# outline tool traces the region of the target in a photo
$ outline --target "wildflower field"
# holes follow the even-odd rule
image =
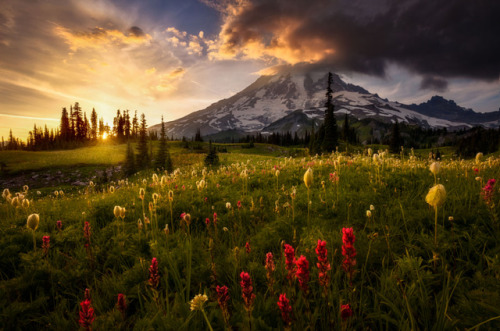
[[[206,168],[201,156],[176,157],[185,161],[171,174],[146,172],[103,185],[90,184],[72,192],[57,191],[38,193],[28,186],[3,191],[0,207],[0,328],[7,330],[75,329],[114,330],[225,330],[265,330],[280,329],[303,330],[390,330],[500,329],[500,254],[499,185],[494,184],[500,173],[500,158],[479,156],[473,160],[446,160],[438,162],[412,156],[392,156],[385,152],[373,153],[369,149],[350,155],[338,153],[313,157],[289,157],[236,153],[223,157],[220,167]]]

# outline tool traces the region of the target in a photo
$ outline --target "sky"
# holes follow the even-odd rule
[[[264,73],[277,72],[300,66],[308,70],[333,71],[340,74],[348,82],[360,85],[384,98],[409,104],[424,102],[436,94],[455,101],[460,105],[483,113],[500,109],[500,19],[500,0],[459,0],[439,1],[415,0],[106,0],[1,0],[0,5],[0,136],[7,137],[10,128],[17,137],[25,139],[35,123],[53,128],[58,125],[62,108],[78,102],[89,115],[93,107],[110,124],[118,108],[145,113],[150,125],[159,123],[161,116],[170,121],[206,107],[243,89]]]

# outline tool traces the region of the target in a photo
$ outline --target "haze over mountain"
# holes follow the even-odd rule
[[[251,85],[229,98],[218,101],[208,107],[166,124],[168,135],[178,138],[194,136],[198,129],[205,136],[230,130],[245,133],[253,133],[258,132],[267,133],[289,131],[303,133],[305,126],[310,130],[312,123],[319,124],[323,119],[327,77],[325,72],[289,72],[261,76]],[[363,87],[347,83],[338,75],[334,73],[332,87],[336,116],[347,114],[362,119],[368,118],[385,123],[399,122],[421,126],[425,128],[445,128],[453,130],[475,126],[496,127],[500,125],[500,111],[488,113],[479,113],[459,106],[454,101],[435,96],[425,103],[408,105],[383,99],[376,94],[372,94]],[[159,130],[159,125],[153,125],[149,130]]]

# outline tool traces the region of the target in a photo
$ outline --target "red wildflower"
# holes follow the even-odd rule
[[[246,242],[245,247],[247,255],[248,254],[251,252],[251,248],[249,242]]]
[[[149,268],[150,277],[148,281],[150,286],[153,288],[155,288],[158,286],[160,277],[159,275],[158,268],[158,262],[156,258],[157,257],[154,257]]]
[[[85,246],[87,249],[90,245],[91,231],[91,227],[88,221],[87,220],[84,224],[84,237],[86,241]]]
[[[479,169],[478,168],[474,168],[474,172],[477,174],[479,171]]]
[[[288,244],[284,244],[285,250],[285,259],[286,269],[288,272],[287,279],[292,280],[294,276],[295,270],[295,260],[296,262],[295,256],[295,252],[294,248],[290,245]]]
[[[207,217],[205,221],[207,226],[207,228],[210,224],[210,219],[208,218]]]
[[[318,260],[317,266],[319,270],[319,282],[320,286],[322,286],[327,287],[329,283],[329,279],[328,272],[331,268],[330,264],[328,262],[327,256],[326,241],[324,241],[318,240],[318,243],[315,251],[316,251],[317,256]]]
[[[279,299],[277,303],[279,308],[280,309],[282,318],[285,325],[286,326],[290,326],[291,322],[292,322],[291,318],[292,308],[288,299],[286,296],[286,293],[282,294],[280,294]]]
[[[347,305],[341,305],[341,316],[344,321],[351,317],[353,314],[352,308],[351,308],[350,304],[345,304]]]
[[[216,288],[218,303],[220,307],[222,310],[227,309],[227,305],[229,298],[228,290],[227,286],[221,286],[217,285]]]
[[[62,222],[63,221],[59,220],[56,222],[56,226],[59,231],[63,230],[62,229]]]
[[[91,301],[90,291],[87,287],[84,292],[84,299],[87,300]]]
[[[218,303],[222,311],[224,322],[227,324],[229,320],[229,314],[228,307],[229,295],[227,286],[218,286],[217,284],[216,288]]]
[[[297,267],[296,276],[299,281],[299,284],[301,288],[304,292],[308,292],[309,271],[309,263],[306,258],[305,256],[301,255],[295,262]]]
[[[214,212],[213,218],[214,226],[217,226],[217,219],[218,221],[217,217],[217,213]]]
[[[80,303],[81,307],[81,311],[79,313],[80,318],[79,321],[80,326],[81,326],[86,330],[92,330],[92,324],[94,320],[94,310],[91,304],[91,300],[86,299]]]
[[[242,205],[241,201],[237,201],[237,206],[239,210],[242,206]]]
[[[492,204],[493,196],[494,192],[494,188],[496,181],[495,179],[489,179],[486,185],[482,189],[481,195],[486,204],[489,206]]]
[[[241,281],[240,280],[240,284],[242,291],[242,298],[244,299],[245,307],[246,310],[249,311],[252,309],[253,302],[255,298],[255,294],[251,293],[253,292],[252,281],[250,276],[247,272],[243,271],[242,271],[240,275]]]
[[[43,236],[43,241],[42,248],[44,252],[44,254],[47,254],[50,247],[50,236]]]
[[[343,267],[347,274],[350,282],[351,282],[355,271],[354,266],[356,265],[356,261],[355,256],[357,255],[356,251],[354,247],[355,237],[352,228],[342,228],[343,235],[343,239],[342,254],[344,256]]]
[[[275,265],[273,255],[270,251],[266,255],[265,265],[266,273],[268,280],[272,277],[272,274],[275,270]]]
[[[124,318],[125,318],[126,310],[127,309],[126,298],[124,294],[120,293],[119,292],[117,299],[117,305],[118,309],[121,313],[123,317]]]

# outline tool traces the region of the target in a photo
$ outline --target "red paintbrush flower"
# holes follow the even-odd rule
[[[309,263],[306,258],[305,256],[301,255],[296,261],[297,270],[296,272],[296,276],[299,281],[299,284],[302,290],[307,293],[308,289],[308,284],[310,276],[309,275]]]
[[[243,271],[242,271],[240,275],[241,281],[240,280],[240,284],[242,291],[242,298],[244,299],[245,307],[246,310],[249,311],[253,308],[252,307],[255,297],[255,294],[253,294],[253,290],[251,277],[250,276],[247,272]]]
[[[94,310],[89,299],[86,299],[80,303],[81,309],[79,313],[80,319],[79,318],[79,323],[84,329],[89,331],[92,330],[92,324],[94,320]]]
[[[294,276],[295,272],[295,260],[296,262],[295,256],[295,252],[294,248],[290,245],[288,244],[284,244],[285,250],[285,258],[286,270],[288,271],[287,278],[290,280],[292,280]]]
[[[91,227],[88,221],[87,220],[84,224],[84,237],[86,242],[85,245],[86,248],[89,248],[90,244],[91,232]]]
[[[154,257],[149,268],[150,277],[149,278],[148,282],[151,287],[155,289],[158,286],[160,278],[158,270],[158,262],[156,258],[157,257]]]
[[[249,242],[246,242],[245,247],[247,255],[248,254],[251,252],[251,248]]]
[[[344,321],[351,317],[353,314],[352,308],[351,308],[350,304],[345,304],[347,305],[341,305],[341,316]]]
[[[42,247],[44,254],[47,254],[50,247],[50,236],[43,236],[43,240]]]
[[[342,254],[344,256],[343,265],[342,265],[348,276],[350,282],[351,282],[355,271],[354,266],[356,265],[356,261],[355,256],[357,255],[356,251],[354,247],[355,237],[352,228],[342,228],[343,235],[343,239]]]
[[[288,299],[286,296],[286,293],[282,294],[280,294],[279,299],[277,303],[279,308],[280,309],[282,318],[285,325],[286,326],[290,326],[292,321],[291,312],[292,314],[292,308]]]
[[[329,279],[328,272],[331,268],[330,264],[329,264],[327,256],[326,241],[324,241],[318,240],[318,243],[315,251],[316,251],[317,256],[318,260],[317,266],[319,270],[319,282],[320,286],[322,286],[327,287],[329,283]]]

